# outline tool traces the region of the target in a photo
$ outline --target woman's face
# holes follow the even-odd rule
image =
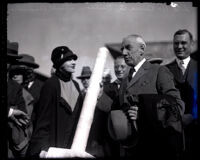
[[[62,64],[61,69],[70,73],[74,73],[75,72],[76,60],[72,59],[70,59],[66,61]]]
[[[23,75],[20,74],[16,75],[15,75],[11,78],[19,84],[22,84],[23,82]]]

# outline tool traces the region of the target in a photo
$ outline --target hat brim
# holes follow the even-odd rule
[[[79,76],[76,78],[80,79],[89,78],[92,76],[90,75],[86,75],[84,76]]]
[[[22,61],[19,60],[18,63],[19,64],[25,65],[29,67],[35,68],[39,68],[39,65],[35,63],[26,62]]]
[[[21,56],[15,55],[8,53],[7,54],[7,58],[14,59],[21,59],[23,57]]]

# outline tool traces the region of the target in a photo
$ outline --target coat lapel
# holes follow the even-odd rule
[[[148,70],[150,66],[150,63],[146,61],[145,63],[144,61],[144,63],[139,69],[136,73],[134,77],[133,77],[129,83],[127,80],[127,90],[129,88],[141,78]]]

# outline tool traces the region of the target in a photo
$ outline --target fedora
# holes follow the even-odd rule
[[[19,60],[18,59],[18,64],[21,65],[23,65],[34,68],[39,68],[39,65],[35,63],[35,60],[33,56],[26,54],[21,54],[19,55],[23,57]]]
[[[148,60],[150,63],[155,64],[160,64],[164,61],[163,60],[162,58],[152,58]]]
[[[78,79],[89,78],[90,78],[92,72],[91,71],[90,67],[88,66],[84,66],[82,69],[81,75],[77,77]]]
[[[124,148],[127,148],[135,146],[138,142],[139,136],[138,137],[138,132],[134,129],[133,125],[127,117],[125,113],[121,110],[112,110],[109,115],[108,118],[107,124],[108,130],[108,132],[111,138],[116,141],[119,141]]]
[[[131,135],[131,126],[130,122],[129,122],[127,117],[123,111],[121,110],[112,110],[109,115],[108,120],[108,131],[112,139],[117,140],[123,140],[127,139],[127,137]]]
[[[19,47],[18,42],[10,42],[8,39],[7,41],[7,58],[10,60],[15,59],[19,59],[23,57],[21,56],[19,56],[18,53],[18,45]]]

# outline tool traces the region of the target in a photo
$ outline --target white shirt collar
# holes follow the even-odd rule
[[[184,64],[183,65],[185,69],[186,69],[188,65],[191,58],[190,57],[190,56],[182,60]],[[176,59],[176,60],[179,65],[181,60],[177,58]]]
[[[137,72],[146,60],[144,57],[134,68],[135,70],[135,72]]]
[[[30,81],[32,82],[29,82],[28,87],[29,88],[33,85],[34,81]]]
[[[137,72],[146,60],[144,57],[138,64],[134,67],[135,71],[132,76],[133,78]]]

